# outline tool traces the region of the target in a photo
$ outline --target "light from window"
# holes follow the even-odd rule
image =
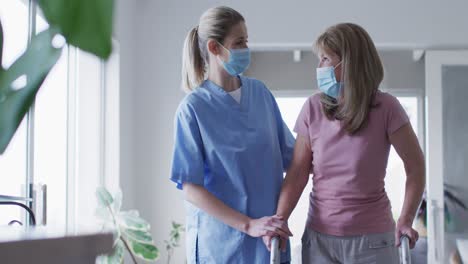
[[[2,66],[7,69],[25,50],[27,46],[28,26],[28,7],[20,1],[0,1],[0,19],[2,23],[4,36],[3,57],[3,61]],[[0,194],[15,196],[25,196],[26,172],[26,119],[24,119],[9,145],[4,154],[0,156],[0,175],[1,179],[0,190]],[[22,221],[23,210],[17,207],[2,205],[0,208],[0,226],[8,224],[12,220],[18,220]]]
[[[385,188],[388,196],[391,202],[392,208],[392,213],[395,220],[397,220],[400,215],[403,203],[405,187],[406,175],[403,163],[393,147],[391,147],[389,158],[387,166],[387,174],[385,178]],[[420,118],[418,115],[418,101],[417,97],[398,97],[398,99],[408,115],[411,124],[416,135],[418,135],[418,119]]]
[[[300,263],[301,249],[301,239],[304,229],[307,217],[309,205],[309,194],[312,189],[312,182],[310,178],[298,202],[288,221],[289,227],[294,236],[290,238],[290,241],[292,253],[292,259],[291,263]],[[303,106],[307,99],[307,97],[278,97],[276,98],[283,120],[296,138],[297,134],[293,130],[296,120]]]
[[[67,99],[68,77],[68,68],[67,47],[63,48],[61,57],[48,75],[36,97],[35,112],[34,151],[34,169],[35,183],[47,184],[47,225],[58,229],[66,227],[66,217],[67,165]],[[48,28],[48,23],[40,16],[36,15],[37,31],[40,32]]]

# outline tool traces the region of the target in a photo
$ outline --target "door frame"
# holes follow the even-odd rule
[[[464,65],[468,66],[468,50],[434,50],[432,51],[426,51],[425,60],[425,73],[426,91],[425,95],[426,121],[426,157],[427,179],[426,184],[427,198],[428,263],[433,264],[444,263],[445,255],[444,196],[443,183],[444,164],[443,159],[443,137],[444,133],[443,128],[443,98],[442,75],[442,67],[448,65]]]

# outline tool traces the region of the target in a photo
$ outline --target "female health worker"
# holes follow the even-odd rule
[[[292,235],[289,231],[283,230],[284,221],[281,217],[274,215],[283,179],[283,172],[288,168],[293,152],[294,138],[282,119],[279,109],[274,98],[265,85],[261,81],[239,75],[250,65],[250,51],[247,46],[248,35],[244,19],[240,13],[228,7],[216,7],[208,10],[200,17],[199,25],[191,30],[185,40],[183,56],[182,85],[189,93],[182,101],[177,110],[175,120],[175,142],[171,178],[184,193],[186,202],[186,231],[187,259],[188,263],[269,263],[269,253],[262,241],[263,235],[274,235],[285,237]],[[289,262],[289,249],[282,253],[282,262]]]

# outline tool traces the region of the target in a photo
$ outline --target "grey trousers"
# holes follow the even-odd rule
[[[302,264],[330,264],[334,263],[345,264],[369,264],[373,263],[384,264],[399,264],[399,249],[395,247],[394,232],[356,236],[347,236],[341,237],[323,234],[316,232],[310,228],[306,228],[302,240]]]

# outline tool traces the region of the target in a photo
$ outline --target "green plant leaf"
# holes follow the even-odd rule
[[[106,188],[101,186],[96,189],[96,195],[98,202],[101,207],[106,207],[111,206],[114,200],[113,201],[112,195],[108,192]]]
[[[109,263],[122,263],[124,255],[124,245],[122,241],[120,239],[115,246],[114,249],[114,250],[110,256],[108,257],[109,259]]]
[[[0,71],[3,71],[2,65],[3,45],[3,29],[1,21],[0,22]]]
[[[105,255],[99,255],[96,259],[96,264],[107,264],[108,262],[108,257]]]
[[[172,228],[177,230],[181,228],[182,226],[182,225],[175,222],[172,222]]]
[[[150,226],[148,222],[140,217],[138,211],[135,210],[120,212],[118,216],[119,225],[120,225],[127,229],[144,231],[148,231],[150,228]]]
[[[109,255],[102,255],[97,258],[96,263],[99,264],[118,264],[123,263],[124,253],[124,248],[123,241],[119,240],[116,245],[115,245],[111,254]]]
[[[58,31],[52,27],[44,31],[33,37],[30,44],[25,52],[6,70],[0,70],[0,154],[3,154],[15,132],[32,104],[41,85],[49,72],[61,56],[62,47],[56,48],[52,45],[52,39],[56,36]]]
[[[132,254],[137,257],[145,260],[154,261],[159,257],[159,250],[155,245],[150,231],[150,226],[147,221],[141,218],[138,211],[134,210],[119,212],[122,197],[120,189],[116,194],[113,198],[108,191],[104,187],[100,187],[96,190],[96,194],[100,202],[101,206],[96,212],[96,214],[100,219],[104,220],[104,226],[114,223],[114,220],[108,217],[114,215],[118,226],[114,231],[114,247],[121,245],[125,246],[123,240],[127,244]],[[113,255],[103,256],[97,259],[97,263],[103,264],[106,263],[119,263],[123,258],[112,257]],[[110,207],[105,207],[102,205],[112,206],[112,212],[109,211]],[[114,252],[113,254],[120,256],[121,255]],[[107,209],[109,213],[105,213]]]
[[[113,211],[116,212],[120,212],[122,203],[122,192],[120,188],[119,188],[115,194],[114,196]]]
[[[129,241],[132,252],[137,256],[145,260],[153,261],[158,259],[159,257],[159,251],[157,247],[155,245],[151,244],[146,244],[133,241]]]
[[[95,212],[95,216],[100,220],[103,222],[112,222],[113,220],[108,208],[100,206],[101,207],[96,208]]]
[[[153,243],[153,239],[151,233],[147,231],[135,230],[129,229],[125,229],[123,233],[125,234],[125,237],[129,240],[131,240],[137,242],[149,244]]]
[[[92,53],[102,58],[106,59],[110,56],[112,48],[113,17],[114,5],[114,0],[39,0],[38,2],[46,18],[50,25],[57,26],[66,39],[68,43],[81,49]]]

